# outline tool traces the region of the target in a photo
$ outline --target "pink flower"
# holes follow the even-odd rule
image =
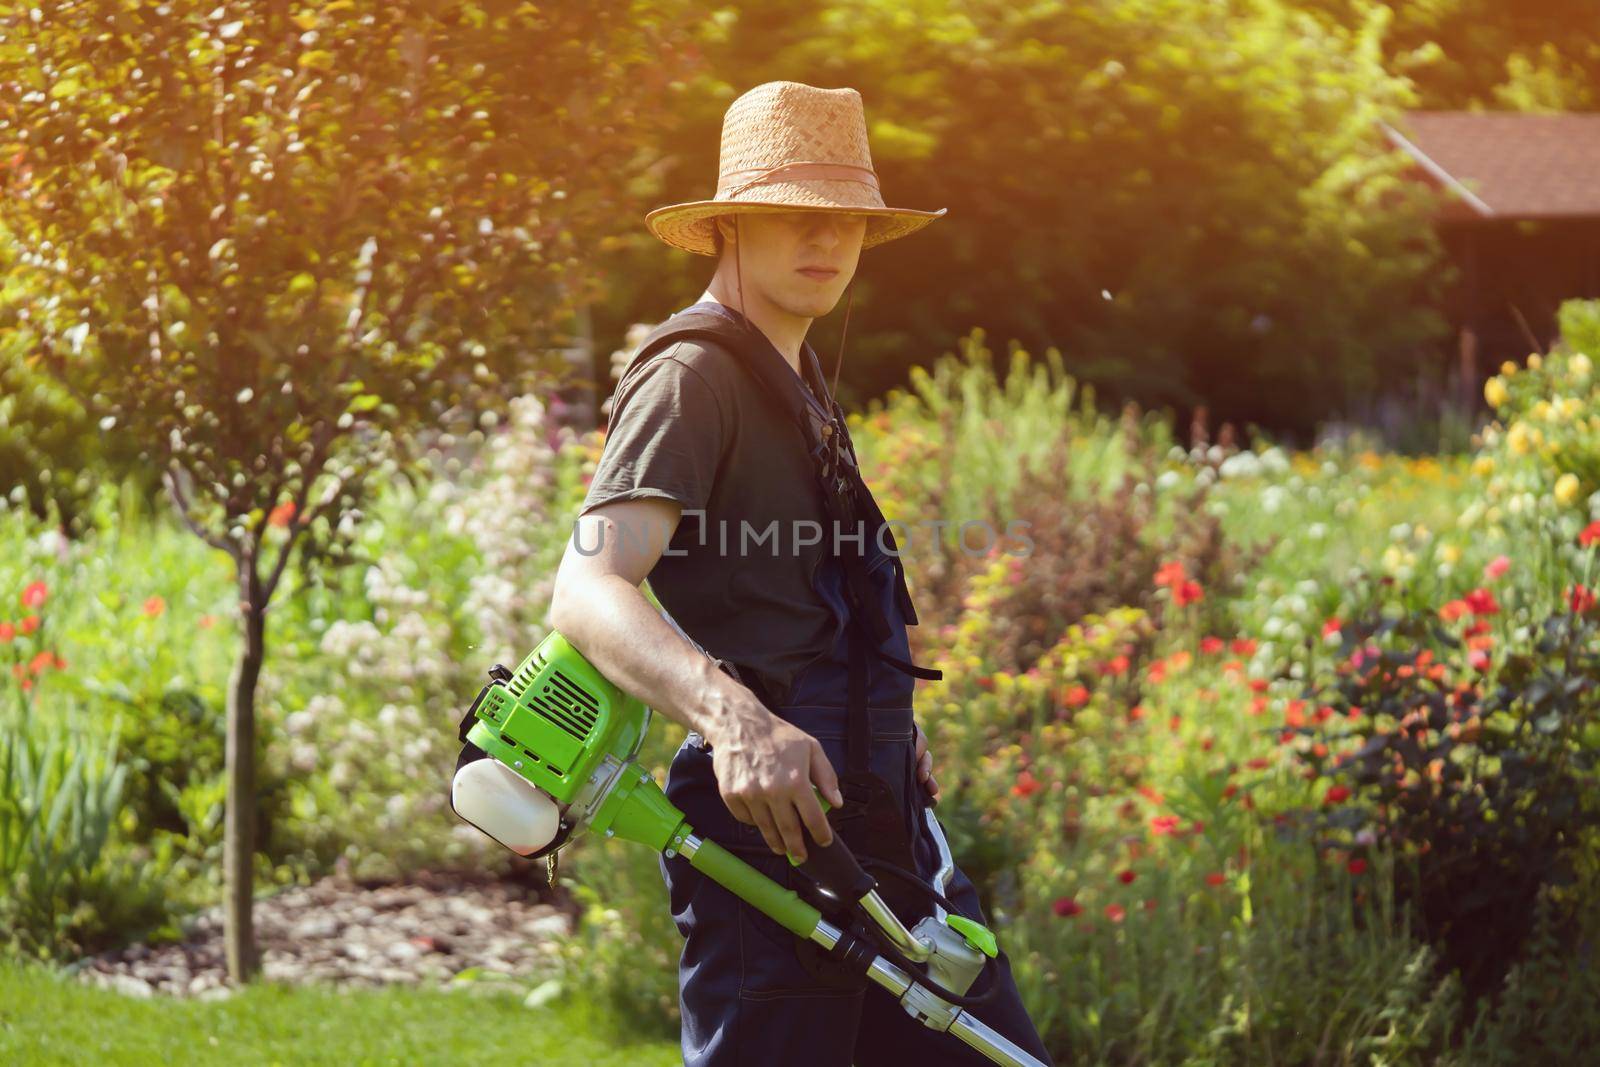
[[[1511,562],[1508,556],[1501,554],[1485,565],[1483,573],[1486,579],[1491,580],[1498,578],[1510,568]]]
[[[48,595],[48,587],[44,581],[36,580],[28,585],[24,590],[21,596],[21,603],[23,607],[31,610],[41,605]]]
[[[1180,822],[1179,816],[1171,815],[1158,815],[1153,817],[1148,821],[1153,835],[1170,835],[1176,832]]]
[[[1062,897],[1053,902],[1052,909],[1055,915],[1059,917],[1070,917],[1081,913],[1084,909],[1074,899],[1067,897]]]

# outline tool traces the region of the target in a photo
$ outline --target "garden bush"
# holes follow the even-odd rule
[[[82,726],[63,714],[48,722],[9,715],[0,720],[0,879],[8,888],[0,898],[0,947],[6,954],[64,960],[114,943],[130,929],[148,929],[167,918],[163,888],[124,853],[108,847],[114,835],[127,773],[118,760],[117,723]]]

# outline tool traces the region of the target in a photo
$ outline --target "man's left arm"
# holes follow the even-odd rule
[[[926,735],[914,721],[915,749],[914,753],[917,767],[917,778],[929,795],[935,805],[938,801],[939,787],[936,779],[932,773],[932,758],[927,746]]]

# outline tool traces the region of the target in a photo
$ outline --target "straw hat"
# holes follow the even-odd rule
[[[714,198],[657,207],[646,215],[646,226],[661,240],[680,249],[712,257],[717,254],[713,238],[716,216],[744,212],[818,210],[868,216],[863,249],[912,233],[947,212],[885,207],[871,160],[861,95],[853,88],[824,89],[792,81],[771,81],[756,86],[732,102],[724,116],[717,189]]]

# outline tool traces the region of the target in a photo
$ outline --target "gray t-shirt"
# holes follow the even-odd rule
[[[686,633],[712,655],[730,661],[769,707],[782,705],[799,670],[832,647],[840,624],[812,581],[828,547],[823,540],[831,530],[813,469],[796,426],[731,352],[695,341],[679,341],[657,354],[618,383],[603,452],[579,514],[611,501],[655,496],[677,501],[685,511],[670,542],[648,577],[652,591]],[[826,395],[824,385],[806,375],[812,399]]]

